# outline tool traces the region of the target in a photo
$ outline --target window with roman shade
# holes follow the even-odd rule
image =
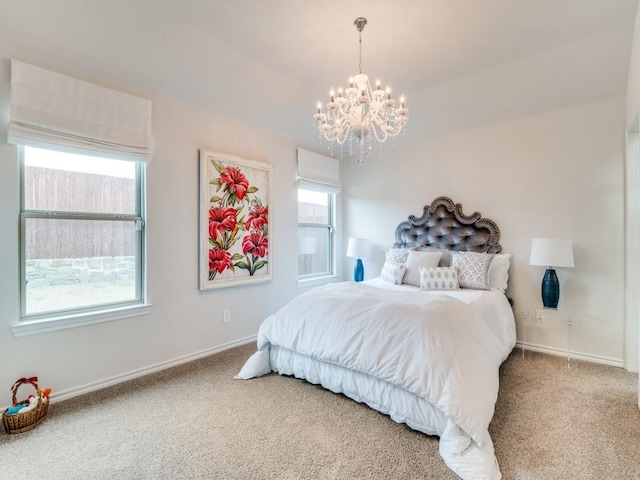
[[[18,146],[21,163],[20,269],[21,322],[13,326],[14,335],[18,336],[148,313],[145,301],[144,180],[145,164],[150,162],[152,154],[151,123],[151,101],[15,60],[11,61],[11,98],[7,142]]]
[[[302,281],[323,279],[335,276],[335,196],[340,190],[339,164],[337,159],[318,154],[299,148],[297,152],[298,176],[296,183],[298,190],[298,279]]]

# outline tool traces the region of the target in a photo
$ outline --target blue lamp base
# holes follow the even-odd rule
[[[357,282],[362,282],[364,278],[364,269],[362,261],[360,258],[358,258],[355,265],[354,272],[354,281]]]
[[[541,290],[543,303],[545,308],[557,309],[560,291],[559,282],[555,270],[549,267],[545,272],[542,282]]]

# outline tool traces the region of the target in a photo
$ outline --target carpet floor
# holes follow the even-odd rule
[[[457,479],[438,455],[438,438],[418,433],[361,404],[300,380],[272,374],[245,382],[232,379],[255,348],[253,343],[115,386],[51,405],[47,420],[29,432],[12,436],[0,432],[0,478],[9,480],[142,479],[219,479],[223,480],[280,479]],[[637,406],[638,376],[622,369],[575,361],[569,370],[564,358],[528,352],[523,356],[515,349],[500,370],[500,392],[490,430],[504,479],[532,480],[537,479],[640,479],[640,411]]]

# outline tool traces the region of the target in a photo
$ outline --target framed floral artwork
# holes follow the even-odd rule
[[[268,281],[272,279],[271,267],[272,263],[271,254],[272,239],[269,233],[270,227],[271,187],[273,167],[267,163],[243,159],[231,155],[200,149],[200,290],[206,290]]]

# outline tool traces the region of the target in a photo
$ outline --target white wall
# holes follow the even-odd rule
[[[629,73],[627,87],[627,95],[626,112],[627,126],[631,124],[640,111],[640,7],[636,16]]]
[[[438,196],[445,195],[462,204],[467,215],[476,210],[497,222],[500,228],[503,251],[513,253],[509,294],[514,298],[517,317],[522,310],[541,308],[540,289],[544,268],[528,266],[532,237],[564,237],[573,238],[576,268],[557,270],[561,285],[561,304],[574,310],[572,350],[593,360],[622,365],[624,360],[624,118],[625,98],[619,97],[562,110],[430,139],[404,147],[386,146],[383,160],[375,155],[358,168],[354,161],[345,162],[343,175],[346,236],[365,236],[372,239],[375,254],[364,264],[367,279],[378,274],[383,264],[383,249],[393,244],[395,227],[410,214],[421,215],[423,206]],[[539,329],[530,333],[527,341],[551,349],[566,349],[566,333]]]
[[[627,88],[626,115],[627,149],[626,155],[627,177],[627,273],[626,323],[627,329],[626,345],[627,357],[631,363],[635,360],[635,369],[640,370],[639,360],[640,340],[640,224],[640,146],[638,137],[640,109],[640,8],[636,16]],[[639,387],[638,407],[640,407],[640,385]]]
[[[631,371],[638,371],[638,356],[640,344],[639,338],[640,294],[640,139],[638,135],[638,120],[636,116],[636,120],[627,126],[625,166],[625,355],[626,367]]]
[[[296,145],[240,123],[204,112],[166,99],[132,91],[153,101],[153,134],[155,154],[147,170],[148,252],[148,297],[153,306],[151,315],[50,333],[14,338],[9,327],[18,320],[18,212],[19,204],[18,163],[15,146],[5,144],[8,111],[10,68],[7,51],[0,60],[0,406],[10,404],[10,387],[18,377],[39,375],[42,386],[52,387],[54,393],[72,394],[110,380],[116,381],[131,373],[178,359],[208,352],[255,335],[260,322],[297,293],[297,193],[294,187]],[[273,280],[267,283],[202,292],[198,288],[198,148],[230,153],[245,158],[268,162],[275,166],[270,221]],[[222,311],[225,307],[231,309],[232,323],[222,324]],[[78,74],[58,69],[61,73]]]

